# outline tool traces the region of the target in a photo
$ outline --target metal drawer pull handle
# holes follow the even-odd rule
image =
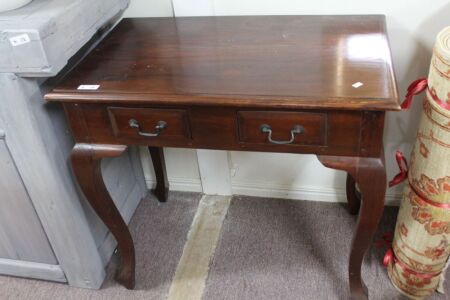
[[[298,134],[304,133],[305,131],[304,127],[299,125],[295,125],[291,130],[291,137],[289,141],[277,141],[272,139],[272,130],[270,125],[266,124],[262,124],[260,127],[261,132],[266,133],[268,133],[268,139],[270,143],[280,145],[289,144],[293,143],[295,139],[295,135]]]
[[[153,133],[149,133],[143,132],[140,130],[140,126],[138,121],[134,119],[130,119],[129,121],[129,125],[131,128],[135,128],[138,129],[138,133],[140,136],[149,137],[156,137],[160,135],[161,131],[167,127],[167,123],[164,121],[159,121],[155,127],[155,132]]]

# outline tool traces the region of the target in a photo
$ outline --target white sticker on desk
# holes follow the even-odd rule
[[[19,35],[9,38],[9,40],[12,46],[16,47],[30,42],[31,40],[28,34],[22,34],[20,35]]]
[[[352,84],[353,87],[357,89],[358,88],[364,85],[362,82],[354,82],[356,83]]]
[[[81,85],[76,89],[81,90],[96,90],[101,86],[99,85]]]

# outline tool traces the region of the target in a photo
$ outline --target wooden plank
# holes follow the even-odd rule
[[[0,138],[0,168],[1,172],[0,181],[1,200],[0,219],[0,257],[10,259],[30,261],[34,262],[52,264],[58,264],[47,238],[19,174],[12,159],[5,140]]]
[[[67,160],[68,155],[73,145],[60,105],[44,105],[42,94],[35,81],[18,78],[12,75],[0,75],[0,85],[5,86],[0,93],[1,97],[9,100],[1,104],[0,119],[3,112],[11,131],[20,135],[13,139],[15,159],[20,160],[18,167],[21,173],[25,171],[24,182],[30,185],[33,192],[33,201],[61,266],[65,272],[70,285],[88,288],[99,288],[105,275],[104,268],[115,248],[115,243],[105,243],[109,233],[95,214],[90,214],[91,208],[74,184]],[[147,191],[137,150],[130,147],[129,153],[115,160],[105,161],[104,175],[106,183],[115,199],[130,220],[140,201]],[[118,182],[119,176],[130,179]],[[21,111],[20,117],[15,116],[16,109]],[[28,149],[33,149],[34,156],[30,156]],[[40,186],[45,186],[47,190],[41,190]],[[8,86],[5,77],[10,81]],[[37,160],[30,162],[36,156]],[[18,86],[9,86],[13,83]]]
[[[117,207],[122,207],[128,196],[131,192],[136,182],[136,178],[132,169],[131,164],[130,152],[128,150],[127,153],[117,158],[109,159],[105,159],[102,163],[102,171],[104,180],[110,194],[113,195],[113,199]],[[123,176],[126,174],[128,176]]]
[[[31,278],[54,281],[59,282],[68,282],[64,274],[64,273],[59,265],[46,264],[16,260],[6,259],[0,258],[0,274],[12,276]]]
[[[12,242],[9,238],[4,230],[2,230],[3,225],[1,226],[0,227],[0,257],[6,257],[10,258],[17,257],[17,255],[15,255],[14,246]],[[1,129],[0,130],[0,145],[5,142],[3,140],[5,136],[5,132]],[[4,159],[2,154],[1,156],[0,154],[0,160]],[[2,186],[2,182],[0,180],[0,187]],[[4,223],[1,221],[0,219],[0,223]]]
[[[289,109],[384,110],[400,110],[385,26],[385,17],[380,15],[360,16],[315,16],[227,16],[192,18],[123,19],[95,49],[46,98],[52,101],[83,103],[119,103],[151,105],[206,106],[239,107],[269,109]],[[78,91],[79,84],[94,84],[99,86],[95,91]],[[360,53],[359,49],[368,43],[375,50],[368,54]],[[356,60],[347,54],[354,50],[360,54]],[[336,68],[336,61],[340,61],[338,72]],[[167,56],[167,49],[171,49],[171,55]],[[355,87],[355,82],[364,85]],[[122,41],[122,47],[115,46]],[[178,78],[184,75],[183,82]]]
[[[144,171],[143,166],[141,160],[141,149],[138,147],[129,147],[132,169],[134,172],[136,179],[138,185],[141,192],[141,195],[144,196],[149,192],[147,186],[144,174]]]
[[[44,77],[56,75],[66,64],[69,58],[73,56],[101,27],[118,13],[128,6],[129,0],[112,0],[108,1],[92,0],[35,0],[25,7],[2,14],[0,18],[0,30],[4,37],[0,42],[0,50],[2,54],[0,58],[0,72],[9,72],[19,74],[23,76]],[[20,35],[27,35],[30,41],[16,46],[11,45],[10,39]]]
[[[63,152],[64,141],[68,139],[67,127],[63,123],[53,124],[58,118],[51,118],[50,113],[59,113],[43,105],[42,95],[37,81],[20,78],[11,74],[0,74],[0,125],[8,134],[8,145],[13,159],[35,208],[61,267],[64,271],[69,284],[80,287],[91,288],[99,288],[103,281],[105,274],[103,263],[98,253],[97,248],[84,213],[67,164],[67,155]]]

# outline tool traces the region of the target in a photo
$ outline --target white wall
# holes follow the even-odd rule
[[[126,12],[124,13],[124,17],[169,17],[173,16],[173,10],[171,0],[130,0],[130,4]]]
[[[380,0],[376,1],[362,0],[319,0],[311,1],[277,0],[173,0],[173,10],[176,16],[203,15],[315,14],[386,14],[387,22],[400,94],[404,95],[407,85],[414,79],[427,75],[434,40],[438,31],[448,25],[448,17],[450,13],[450,4],[448,0],[435,0],[431,1],[417,0]],[[344,173],[323,168],[314,156],[305,156],[285,154],[231,152],[228,159],[231,176],[232,189],[234,193],[283,197],[298,199],[331,201],[344,200]],[[415,134],[419,113],[421,109],[420,101],[416,101],[411,111],[389,113],[386,123],[385,143],[388,178],[392,178],[397,171],[393,153],[397,149],[402,149],[408,156]],[[200,178],[193,150],[175,150],[167,149],[167,162],[176,161],[181,164],[169,166],[169,178],[182,180],[198,185]],[[155,15],[157,8],[170,6],[170,2],[165,0],[140,1],[132,0],[131,9],[139,2],[141,6],[136,16]],[[388,202],[398,197],[402,187],[388,190]],[[184,186],[172,180],[175,188]],[[166,13],[162,8],[161,13]]]

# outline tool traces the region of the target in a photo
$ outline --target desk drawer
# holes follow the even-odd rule
[[[120,138],[126,138],[135,140],[150,141],[154,140],[159,141],[186,141],[190,139],[190,134],[186,110],[176,109],[164,109],[142,108],[108,107],[108,113],[114,135]]]
[[[240,142],[257,144],[294,145],[303,145],[326,146],[327,113],[273,111],[238,111],[239,137]]]

